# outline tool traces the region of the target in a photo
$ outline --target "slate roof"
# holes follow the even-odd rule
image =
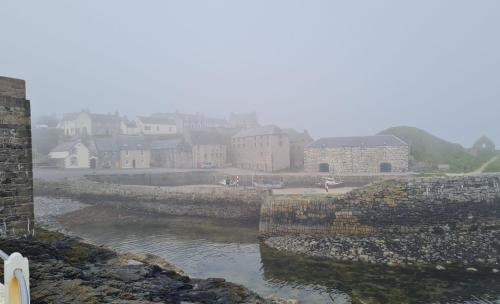
[[[149,124],[171,125],[175,125],[175,121],[172,119],[168,117],[156,116],[151,116],[143,117],[145,116],[141,117],[138,117],[138,119],[144,123]]]
[[[95,138],[95,142],[96,150],[99,152],[118,152],[119,150],[119,146],[118,146],[116,138]]]
[[[170,140],[157,140],[152,142],[151,145],[151,149],[154,150],[174,149],[176,148],[178,144],[183,140],[179,139],[172,139]]]
[[[134,121],[123,120],[124,125],[129,128],[137,128],[137,123]]]
[[[107,123],[112,122],[116,123],[120,122],[121,118],[117,115],[109,114],[102,114],[92,113],[85,111],[80,111],[82,112],[68,113],[64,114],[62,120],[73,120],[77,118],[81,113],[85,113],[88,114],[92,121],[102,123]]]
[[[368,147],[391,146],[407,146],[409,145],[397,137],[392,135],[375,135],[373,136],[367,136],[345,137],[337,137],[321,138],[310,144],[309,147],[316,148],[326,148],[349,147]]]
[[[75,140],[77,141],[74,141],[62,143],[58,145],[50,151],[53,152],[70,152],[76,144],[77,144],[81,141]]]
[[[120,150],[148,150],[150,145],[149,144],[145,137],[141,136],[131,135],[122,135],[118,137],[118,146]]]
[[[122,120],[121,119],[118,115],[108,114],[103,114],[89,113],[90,116],[93,122],[106,123],[111,123],[109,122],[118,123]]]
[[[237,138],[254,136],[269,135],[280,134],[284,134],[283,130],[282,130],[278,127],[274,125],[266,125],[268,126],[255,127],[247,129],[242,130],[235,135],[234,134],[233,138]]]
[[[283,131],[288,135],[290,142],[296,142],[301,141],[308,142],[308,143],[313,141],[312,137],[306,131],[302,132],[299,132],[294,129],[291,128],[283,129]]]
[[[78,112],[74,112],[76,113],[66,113],[64,114],[62,119],[63,121],[72,120],[76,119],[80,113]]]
[[[199,131],[192,131],[191,134],[191,141],[193,145],[211,145],[215,144],[222,145],[226,144],[226,141],[224,137],[220,134],[215,132]]]
[[[191,151],[191,146],[182,139],[170,139],[166,140],[156,140],[152,142],[150,146],[151,150],[168,150],[187,151]]]

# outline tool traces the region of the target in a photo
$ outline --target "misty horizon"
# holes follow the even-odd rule
[[[388,0],[375,3],[301,2],[276,1],[265,5],[219,1],[198,4],[151,2],[140,6],[132,2],[101,2],[67,3],[59,0],[42,3],[32,2],[29,6],[14,2],[3,4],[6,11],[0,30],[6,47],[2,48],[2,75],[25,79],[34,116],[55,113],[75,112],[85,108],[97,113],[119,113],[130,118],[160,112],[202,113],[209,117],[226,118],[232,113],[256,111],[261,124],[275,124],[284,128],[306,129],[315,137],[371,135],[393,126],[405,125],[417,127],[446,140],[469,146],[483,134],[500,143],[497,114],[500,110],[500,38],[495,32],[500,26],[500,2],[483,0],[479,6],[465,1],[424,1],[408,4]]]

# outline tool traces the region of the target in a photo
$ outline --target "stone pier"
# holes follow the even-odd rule
[[[4,236],[19,235],[26,235],[33,232],[34,217],[33,200],[32,163],[30,105],[30,101],[26,99],[25,80],[4,77],[0,77],[0,235]]]

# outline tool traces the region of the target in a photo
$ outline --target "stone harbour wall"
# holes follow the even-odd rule
[[[25,97],[25,84],[24,80],[0,77],[0,235],[5,236],[30,234],[33,230],[34,219],[33,202],[32,171],[31,136],[30,103]]]
[[[260,232],[267,240],[269,245],[276,248],[310,255],[323,256],[344,260],[392,263],[482,263],[495,264],[499,262],[500,234],[500,177],[496,175],[436,178],[409,178],[375,183],[369,186],[355,190],[341,197],[322,201],[268,199],[261,207]]]
[[[226,178],[229,174],[221,172],[207,170],[205,171],[186,171],[155,173],[110,174],[90,175],[86,177],[90,180],[115,184],[134,185],[165,186],[204,185],[214,185]],[[268,174],[257,171],[256,175],[240,174],[240,185],[249,187],[253,185],[253,181],[260,183],[271,184],[283,181],[286,187],[318,187],[321,176],[328,176],[328,174]],[[358,187],[366,185],[376,181],[391,179],[405,175],[391,174],[359,175],[355,174],[339,176],[338,178],[344,181],[344,186],[349,187]]]
[[[253,221],[258,221],[261,203],[266,195],[266,191],[210,186],[161,187],[155,186],[110,184],[102,182],[97,182],[81,178],[76,178],[59,182],[35,181],[35,187],[37,195],[43,195],[74,198],[89,204],[104,204],[112,206],[146,212],[174,215],[200,216],[227,219],[237,219]]]

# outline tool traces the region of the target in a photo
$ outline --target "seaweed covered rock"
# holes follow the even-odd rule
[[[121,255],[108,249],[88,244],[74,237],[69,237],[55,232],[39,231],[36,238],[0,239],[0,248],[8,253],[19,252],[28,257],[30,262],[30,278],[32,303],[165,303],[268,303],[257,295],[242,286],[227,282],[223,279],[193,279],[184,275],[166,263],[159,265],[151,261],[146,257],[126,255]]]

